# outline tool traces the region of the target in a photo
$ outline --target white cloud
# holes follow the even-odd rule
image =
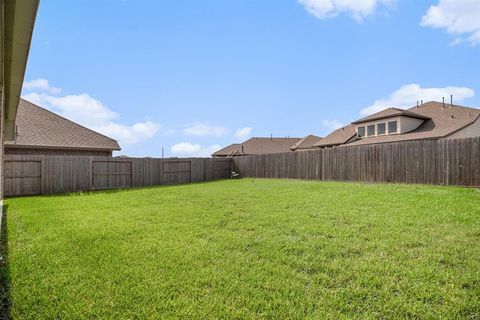
[[[395,2],[395,0],[298,0],[298,2],[304,6],[309,13],[320,19],[324,19],[333,18],[344,12],[350,13],[356,21],[360,21],[372,14],[380,6],[392,6]]]
[[[36,90],[46,92],[53,94],[57,94],[61,93],[61,89],[51,86],[50,85],[48,80],[40,78],[41,79],[34,79],[29,81],[25,81],[23,84],[23,89],[28,90]]]
[[[154,136],[161,127],[152,121],[138,122],[130,125],[119,122],[120,115],[110,109],[100,101],[86,94],[58,96],[43,92],[31,92],[23,96],[25,99],[57,113],[64,117],[91,129],[115,139],[119,142],[120,146],[131,145]]]
[[[247,137],[251,134],[252,130],[252,128],[250,127],[246,127],[244,128],[240,128],[236,130],[235,134],[234,134],[236,138],[243,138]]]
[[[336,120],[322,120],[322,125],[327,128],[331,130],[335,130],[339,128],[343,127],[343,125],[340,121]]]
[[[382,110],[389,107],[407,108],[416,105],[416,102],[423,100],[424,102],[433,101],[442,101],[443,96],[448,102],[448,100],[452,94],[455,102],[460,102],[475,95],[475,91],[472,89],[464,87],[459,87],[449,86],[441,88],[422,88],[417,84],[409,84],[403,86],[391,94],[388,98],[376,100],[374,104],[361,110],[360,115],[366,116]]]
[[[176,133],[176,131],[172,129],[167,129],[169,130],[165,130],[163,134],[166,136],[168,136],[172,135]]]
[[[120,145],[129,145],[134,144],[139,142],[153,137],[157,133],[160,128],[159,125],[151,121],[146,121],[144,122],[139,122],[132,125],[127,125],[114,122],[109,122],[97,127],[91,127],[92,129],[108,136],[114,138],[119,141]]]
[[[463,42],[469,42],[474,45],[479,44],[480,42],[480,0],[439,0],[437,5],[430,6],[426,14],[422,17],[421,26],[444,29],[450,34],[459,36],[454,40],[452,44],[457,44]]]
[[[212,126],[204,124],[199,123],[183,130],[184,135],[199,136],[217,136],[217,137],[225,135],[227,133],[227,129],[223,127],[217,126]]]
[[[183,142],[175,144],[171,148],[172,154],[176,155],[194,157],[209,157],[213,153],[221,149],[220,145],[214,145],[206,147],[202,147],[202,146],[198,144],[194,144],[187,142]]]
[[[24,96],[25,99],[41,106],[44,106],[55,111],[59,111],[61,115],[67,118],[86,126],[98,126],[117,118],[119,115],[108,108],[99,101],[87,94],[56,96],[44,93],[32,92]]]

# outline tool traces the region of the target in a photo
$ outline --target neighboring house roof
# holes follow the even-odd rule
[[[45,109],[31,103],[21,98],[19,105],[16,120],[16,129],[15,140],[4,144],[8,147],[50,148],[57,149],[77,149],[100,150],[120,150],[120,147],[116,141],[110,138],[73,122]]]
[[[354,125],[347,125],[347,126],[340,128],[336,130],[313,145],[313,147],[324,147],[340,145],[346,143],[356,136],[356,131]]]
[[[213,156],[229,156],[240,155],[241,153],[241,144],[232,144],[214,153]]]
[[[359,139],[348,144],[349,146],[403,141],[425,139],[438,139],[446,137],[474,123],[480,116],[480,109],[471,108],[455,105],[445,104],[444,108],[442,102],[429,102],[414,108],[408,109],[408,111],[431,119],[426,121],[417,128],[407,133],[401,134],[381,136]]]
[[[368,116],[356,121],[352,122],[352,124],[359,124],[372,121],[384,119],[399,116],[405,116],[413,118],[422,119],[427,120],[425,119],[430,119],[430,118],[415,112],[410,112],[412,111],[396,108],[388,108],[386,109]]]
[[[240,144],[233,144],[226,147],[212,154],[212,156],[228,156],[241,155],[262,154],[281,153],[290,151],[291,146],[300,140],[300,138],[268,138],[254,137]]]
[[[336,130],[326,137],[314,145],[314,147],[343,146],[365,145],[370,144],[393,142],[424,139],[439,139],[450,135],[474,123],[480,116],[480,109],[471,108],[455,105],[445,104],[432,101],[407,110],[403,110],[395,108],[390,108],[354,122],[351,124]],[[369,137],[358,139],[356,135],[355,124],[357,124],[397,116],[406,116],[425,120],[418,128],[406,133],[400,134]]]
[[[309,135],[301,139],[290,148],[290,149],[294,151],[297,150],[302,150],[311,149],[315,143],[319,142],[322,138],[318,136],[314,135]]]

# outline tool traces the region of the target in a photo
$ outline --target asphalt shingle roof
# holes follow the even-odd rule
[[[368,116],[353,122],[351,123],[353,124],[357,124],[388,118],[398,116],[404,116],[421,119],[429,119],[429,117],[427,117],[418,113],[407,110],[396,108],[388,108],[386,109]]]
[[[266,154],[287,152],[291,151],[290,149],[294,144],[300,140],[300,138],[268,138],[254,137],[240,144],[233,144],[226,147],[212,154],[212,156],[226,156],[239,155],[262,154]]]
[[[362,119],[344,127],[336,130],[314,145],[314,147],[323,147],[339,145],[348,146],[382,143],[403,141],[425,139],[437,139],[445,137],[458,131],[475,122],[480,116],[480,109],[471,108],[455,105],[445,104],[433,101],[405,110],[390,108]],[[419,127],[409,132],[401,134],[372,137],[367,137],[360,139],[356,139],[355,124],[380,119],[385,119],[389,117],[399,116],[403,115],[423,119],[425,120]]]
[[[291,150],[295,151],[296,150],[302,150],[311,149],[313,145],[321,140],[322,138],[318,136],[314,135],[308,135],[300,140],[291,147]]]
[[[57,149],[61,148],[76,149],[115,150],[120,150],[120,147],[115,140],[80,125],[25,100],[20,98],[16,121],[16,130],[15,141],[5,141],[5,146],[53,148]]]
[[[429,102],[422,105],[407,110],[431,119],[426,121],[417,128],[409,132],[402,134],[362,138],[347,144],[349,146],[381,143],[413,140],[426,139],[438,139],[443,138],[458,131],[475,122],[480,117],[480,109],[471,108],[455,105],[450,107],[449,103],[444,109],[442,102]]]
[[[334,131],[330,134],[313,145],[313,147],[324,147],[338,145],[343,144],[345,143],[351,139],[356,136],[356,132],[355,127],[354,125],[348,125],[346,126],[338,129]]]

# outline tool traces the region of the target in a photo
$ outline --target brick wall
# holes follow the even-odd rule
[[[5,154],[10,155],[56,155],[63,156],[67,155],[78,156],[109,156],[113,155],[111,151],[93,150],[73,150],[63,149],[65,150],[57,149],[45,149],[23,148],[10,148],[7,146],[5,146]]]

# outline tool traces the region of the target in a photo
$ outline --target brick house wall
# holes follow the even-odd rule
[[[4,153],[10,155],[57,155],[62,156],[66,155],[77,156],[112,156],[112,151],[104,150],[85,150],[53,149],[49,149],[37,148],[39,149],[31,148],[13,148],[6,146],[4,148]]]

